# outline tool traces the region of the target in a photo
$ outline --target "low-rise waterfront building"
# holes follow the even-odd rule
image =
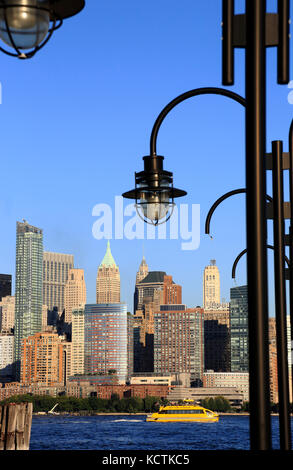
[[[249,372],[223,372],[206,371],[203,375],[203,387],[210,388],[235,388],[239,390],[243,395],[244,401],[249,401]]]
[[[235,387],[204,387],[194,388],[176,387],[172,387],[171,391],[167,396],[167,400],[171,402],[176,402],[186,400],[193,400],[200,405],[201,400],[208,398],[223,397],[229,401],[232,406],[236,408],[240,408],[245,400],[242,392]]]

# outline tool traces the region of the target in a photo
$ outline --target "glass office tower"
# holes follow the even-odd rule
[[[42,284],[43,262],[43,234],[41,229],[30,225],[25,221],[22,223],[17,221],[16,256],[15,300],[15,376],[16,380],[20,380],[20,368],[22,340],[41,331],[42,327]]]
[[[128,335],[127,304],[116,303],[112,304],[85,304],[85,315],[84,319],[85,325],[84,346],[85,344],[85,374],[107,374],[116,372],[120,383],[125,383],[128,373]]]
[[[248,372],[249,368],[248,343],[248,309],[247,290],[247,286],[238,286],[230,289],[230,324],[231,346],[231,372]]]

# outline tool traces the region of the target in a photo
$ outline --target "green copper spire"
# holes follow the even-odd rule
[[[116,266],[116,264],[111,252],[110,246],[110,242],[108,239],[107,245],[107,249],[104,257],[100,265],[101,266]]]

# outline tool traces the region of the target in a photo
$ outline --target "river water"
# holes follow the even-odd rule
[[[65,415],[41,416],[33,415],[30,445],[30,450],[249,450],[249,416],[220,416],[219,423],[147,423],[144,415],[79,416]],[[272,416],[272,431],[273,449],[279,449],[278,416]]]

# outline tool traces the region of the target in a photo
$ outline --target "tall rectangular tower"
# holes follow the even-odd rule
[[[71,361],[71,366],[70,370],[72,376],[79,374],[81,375],[84,374],[84,307],[72,309],[72,338]]]
[[[85,307],[85,374],[96,374],[101,373],[106,375],[109,371],[116,372],[120,383],[125,383],[128,375],[128,337],[129,327],[127,317],[127,308],[126,304],[112,303],[114,304],[86,304]]]
[[[230,289],[230,324],[231,346],[231,372],[248,372],[249,368],[248,343],[248,310],[247,287],[246,285],[244,286],[235,287]]]
[[[110,242],[108,241],[105,255],[99,267],[97,272],[96,285],[96,300],[97,304],[116,303],[120,303],[120,275],[119,268],[116,264],[111,252],[110,246]]]
[[[42,332],[24,339],[22,347],[21,381],[24,384],[32,384],[36,383],[48,386],[61,385],[64,383],[63,368],[63,347],[61,341],[56,333]]]
[[[84,306],[86,302],[86,287],[83,269],[78,269],[74,268],[69,270],[68,276],[68,280],[65,287],[65,323],[72,323],[72,310]]]
[[[69,254],[65,254],[49,252],[43,252],[43,304],[47,306],[51,312],[55,306],[58,308],[59,315],[61,315],[65,307],[65,286],[68,279],[69,270],[74,268],[74,256]]]
[[[216,261],[211,259],[210,265],[205,267],[204,271],[203,284],[203,303],[204,309],[213,308],[219,306],[220,302],[220,276],[218,267],[216,265]]]
[[[25,222],[17,222],[16,247],[16,267],[15,290],[15,370],[16,380],[20,379],[21,348],[23,339],[42,331],[42,318],[43,258],[43,231],[39,228],[33,226]]]
[[[154,372],[162,374],[167,373],[178,373],[182,372],[191,374],[191,381],[198,383],[203,378],[204,356],[204,339],[203,335],[204,327],[204,323],[203,308],[188,309],[182,305],[160,305],[160,311],[154,314],[155,325],[154,332]]]

